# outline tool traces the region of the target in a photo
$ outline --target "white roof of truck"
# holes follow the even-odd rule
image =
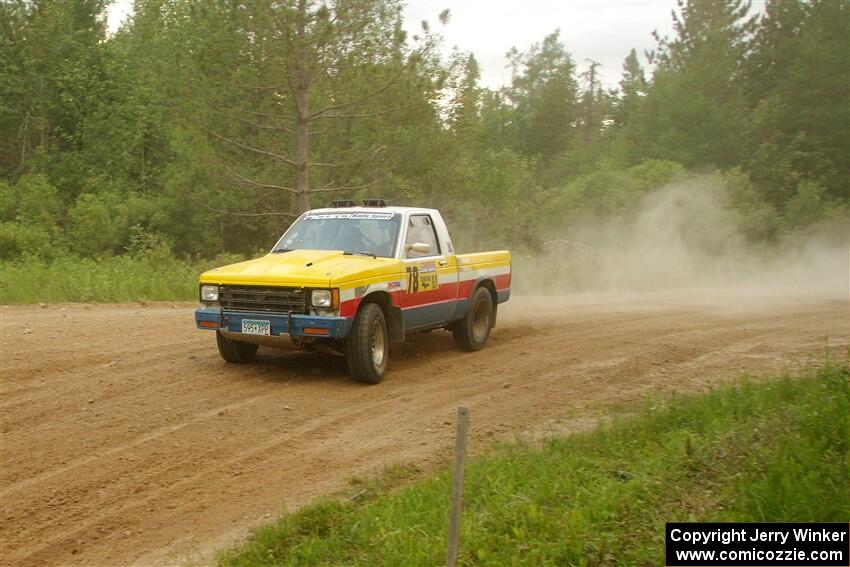
[[[402,207],[398,206],[372,207],[354,206],[356,207],[335,207],[312,209],[307,213],[335,213],[356,212],[379,213],[389,213],[402,214],[406,212],[431,212],[436,210],[422,207]]]

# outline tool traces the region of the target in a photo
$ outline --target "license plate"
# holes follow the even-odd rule
[[[260,320],[242,319],[241,324],[241,332],[245,334],[260,335],[270,335],[270,321],[266,320]]]

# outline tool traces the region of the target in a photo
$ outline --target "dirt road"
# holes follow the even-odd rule
[[[0,404],[2,433],[0,448],[0,551],[3,565],[157,565],[209,559],[209,551],[243,536],[247,527],[323,493],[341,488],[349,477],[399,462],[429,463],[450,443],[454,410],[461,403],[470,406],[474,450],[498,438],[569,415],[588,415],[609,403],[634,399],[653,391],[692,390],[736,375],[740,370],[761,371],[805,359],[809,353],[823,354],[828,345],[836,356],[846,357],[848,341],[848,298],[770,296],[694,291],[676,295],[584,296],[556,299],[516,298],[506,305],[487,350],[469,355],[456,351],[447,332],[415,337],[394,350],[386,380],[371,388],[350,381],[341,358],[261,350],[259,362],[249,366],[226,365],[217,354],[212,333],[194,330],[190,304],[2,307]]]

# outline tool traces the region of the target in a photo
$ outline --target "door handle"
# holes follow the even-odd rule
[[[442,259],[438,261],[439,266],[445,266],[448,264],[448,260],[444,259]]]

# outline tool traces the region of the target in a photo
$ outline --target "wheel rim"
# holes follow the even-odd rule
[[[386,344],[383,326],[379,320],[377,320],[373,323],[371,338],[371,350],[372,362],[377,368],[381,368],[384,363],[386,351]]]
[[[477,341],[483,340],[485,338],[490,327],[490,321],[489,323],[490,313],[487,304],[487,302],[482,299],[476,303],[473,316],[473,335]]]

